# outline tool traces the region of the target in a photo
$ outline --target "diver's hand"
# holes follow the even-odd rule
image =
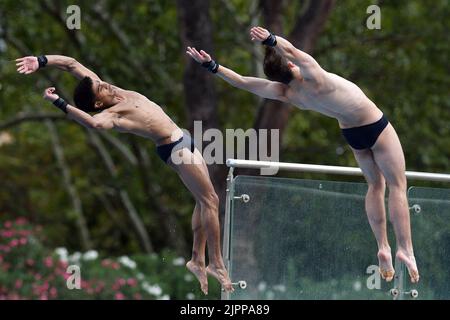
[[[17,72],[28,75],[38,70],[39,68],[38,58],[34,56],[26,56],[28,57],[24,57],[16,59]]]
[[[269,38],[269,36],[272,34],[266,29],[258,26],[256,27],[252,27],[250,31],[251,40],[254,41],[262,42]]]
[[[48,87],[44,92],[44,96],[43,94],[44,99],[45,99],[53,103],[55,101],[59,98],[59,95],[55,94],[56,89],[53,87]]]
[[[187,54],[197,62],[203,64],[201,63],[209,62],[212,60],[210,55],[204,51],[202,50],[198,51],[193,47],[187,47],[187,49],[186,54]]]

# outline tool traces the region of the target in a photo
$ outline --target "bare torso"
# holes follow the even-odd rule
[[[295,105],[301,109],[312,110],[337,119],[341,128],[347,128],[361,126],[375,122],[381,118],[382,112],[362,91],[357,85],[335,74],[324,71],[321,83],[319,84],[305,80],[301,81],[297,80],[291,84],[287,92],[287,97],[291,103]]]
[[[158,145],[167,144],[177,139],[182,136],[182,131],[159,106],[138,92],[125,90],[114,86],[111,86],[120,96],[124,98],[121,102],[107,109],[96,115],[102,117],[111,117],[115,130],[122,132],[135,134],[152,140]]]

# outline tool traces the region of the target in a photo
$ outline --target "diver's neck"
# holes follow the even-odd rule
[[[124,95],[120,94],[118,94],[116,93],[113,99],[114,101],[114,102],[113,106],[118,104],[126,100],[126,97]]]

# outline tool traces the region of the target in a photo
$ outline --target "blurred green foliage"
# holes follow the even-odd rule
[[[40,97],[45,87],[55,84],[59,92],[69,100],[76,81],[66,74],[50,69],[25,77],[16,73],[13,59],[24,55],[57,54],[72,56],[99,74],[102,78],[124,88],[142,93],[163,107],[176,123],[183,127],[189,127],[184,106],[182,79],[186,60],[180,40],[176,2],[155,0],[126,2],[115,0],[94,2],[85,0],[77,1],[82,13],[82,30],[70,31],[64,25],[65,9],[74,1],[23,1],[1,0],[0,7],[0,124],[25,112],[57,112]],[[339,74],[358,84],[385,113],[396,129],[403,145],[408,171],[450,172],[450,104],[449,47],[450,7],[447,0],[426,1],[420,0],[381,1],[382,30],[369,30],[365,27],[366,9],[373,1],[346,0],[338,1],[316,46],[314,56],[326,70]],[[177,232],[190,247],[191,240],[190,221],[194,201],[175,174],[158,159],[150,142],[138,137],[112,134],[132,149],[137,146],[148,150],[150,170],[145,170],[152,192],[145,188],[140,169],[126,160],[118,150],[106,142],[118,172],[118,178],[113,180],[89,142],[84,129],[72,122],[58,121],[56,125],[75,188],[79,193],[94,247],[107,255],[137,254],[141,252],[138,240],[118,198],[111,190],[118,185],[127,190],[148,231],[156,252],[172,250],[160,225],[159,208],[164,208],[180,222]],[[75,235],[76,219],[52,150],[49,132],[43,122],[25,122],[0,131],[0,220],[24,215],[34,223],[43,225],[50,247],[64,246],[73,251],[80,250],[80,239]],[[293,111],[281,151],[281,161],[356,166],[356,162],[341,135],[336,121],[312,112]],[[246,32],[253,23],[263,24],[259,15],[251,16],[252,0],[211,0],[211,13],[214,29],[214,57],[221,63],[245,75],[255,75],[262,56],[253,52]],[[252,128],[260,100],[253,95],[233,88],[224,82],[214,79],[217,85],[220,128]],[[302,2],[290,0],[286,4],[285,29],[291,29]],[[111,204],[112,211],[108,211],[101,199]],[[187,255],[189,251],[177,249],[177,254]]]

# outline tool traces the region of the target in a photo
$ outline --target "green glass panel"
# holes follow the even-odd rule
[[[234,282],[242,280],[247,282],[247,289],[238,289],[230,295],[230,299],[392,299],[388,291],[394,287],[394,282],[388,284],[380,279],[377,270],[376,243],[368,222],[364,208],[364,199],[367,189],[366,183],[354,183],[262,177],[238,176],[233,182],[230,229],[230,274]],[[250,201],[246,203],[237,198],[244,194],[249,195]]]
[[[409,203],[411,208],[411,220],[414,248],[417,262],[421,277],[418,284],[411,284],[406,276],[405,283],[405,292],[402,299],[411,299],[410,291],[414,289],[419,293],[417,299],[450,299],[450,189],[425,188],[421,187],[411,187],[408,193]]]

